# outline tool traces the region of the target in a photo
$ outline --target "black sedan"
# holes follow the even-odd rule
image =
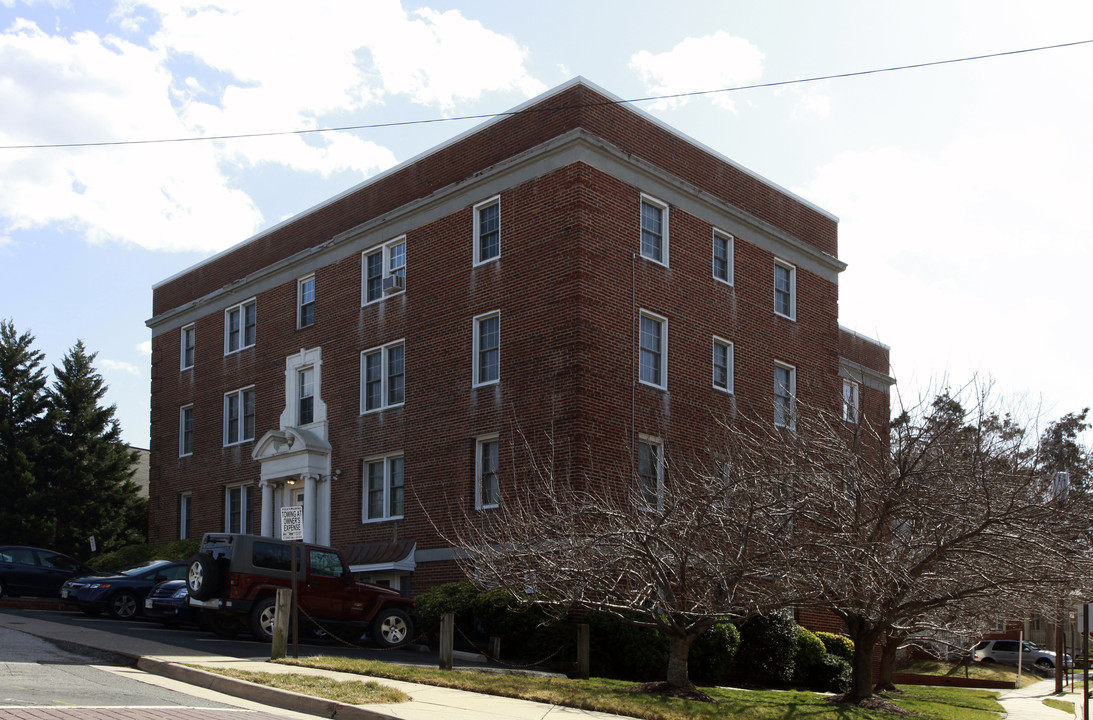
[[[133,618],[142,611],[145,597],[154,586],[164,581],[185,579],[188,563],[180,561],[154,560],[123,569],[111,574],[79,577],[65,582],[60,591],[61,599],[75,605],[86,614],[94,615],[107,611],[116,618],[123,619]]]
[[[92,573],[92,570],[75,559],[50,550],[32,547],[30,546],[0,546],[0,596],[7,595],[17,596],[22,595],[56,598],[59,590],[64,582],[74,576]]]
[[[173,580],[157,584],[145,599],[144,614],[146,618],[159,619],[165,626],[172,626],[184,623],[200,624],[196,608],[190,606],[188,602],[188,589],[185,580]]]

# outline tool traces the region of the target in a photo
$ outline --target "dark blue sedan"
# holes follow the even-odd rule
[[[146,618],[157,619],[167,626],[172,626],[184,623],[200,624],[197,609],[188,605],[188,590],[185,580],[174,580],[161,583],[153,588],[146,598],[144,606],[144,614]]]
[[[92,570],[75,559],[50,550],[32,547],[30,546],[0,546],[0,596],[9,595],[17,596],[22,595],[56,598],[58,591],[66,580],[76,575],[89,574]]]
[[[91,615],[107,612],[117,619],[131,619],[142,612],[145,597],[154,586],[164,581],[185,579],[188,563],[179,561],[155,560],[136,565],[107,575],[89,576],[74,578],[65,582],[60,591],[61,599],[74,605],[86,614]]]

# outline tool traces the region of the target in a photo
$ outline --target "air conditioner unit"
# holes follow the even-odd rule
[[[382,282],[382,290],[385,295],[403,291],[405,288],[405,278],[400,275],[390,275],[392,276],[385,277]]]

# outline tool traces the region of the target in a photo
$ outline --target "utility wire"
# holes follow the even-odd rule
[[[295,130],[231,134],[208,136],[138,140],[0,146],[0,150],[78,148],[172,143],[315,134],[319,133],[378,129],[461,121],[497,118],[539,112],[556,112],[561,109],[569,109],[610,105],[634,104],[644,102],[776,87],[938,66],[1092,44],[1093,39],[1073,42],[914,64],[781,81],[762,83],[710,90],[704,90],[580,104],[563,108],[531,108],[522,110],[451,117]]]

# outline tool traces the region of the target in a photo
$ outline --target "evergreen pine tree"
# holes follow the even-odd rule
[[[100,406],[107,387],[92,365],[97,354],[87,352],[81,340],[63,358],[62,367],[54,367],[55,378],[49,393],[53,436],[49,446],[48,499],[45,519],[51,535],[50,547],[82,558],[89,553],[88,537],[95,536],[99,551],[109,551],[129,544],[144,542],[146,529],[146,501],[139,497],[137,485],[132,480],[138,456],[121,439],[114,406]],[[140,525],[132,526],[135,518]]]
[[[0,499],[0,528],[5,542],[36,545],[44,540],[37,517],[41,510],[39,459],[48,428],[46,422],[47,400],[45,371],[42,366],[44,355],[33,348],[34,336],[28,332],[18,334],[11,319],[0,321]]]

